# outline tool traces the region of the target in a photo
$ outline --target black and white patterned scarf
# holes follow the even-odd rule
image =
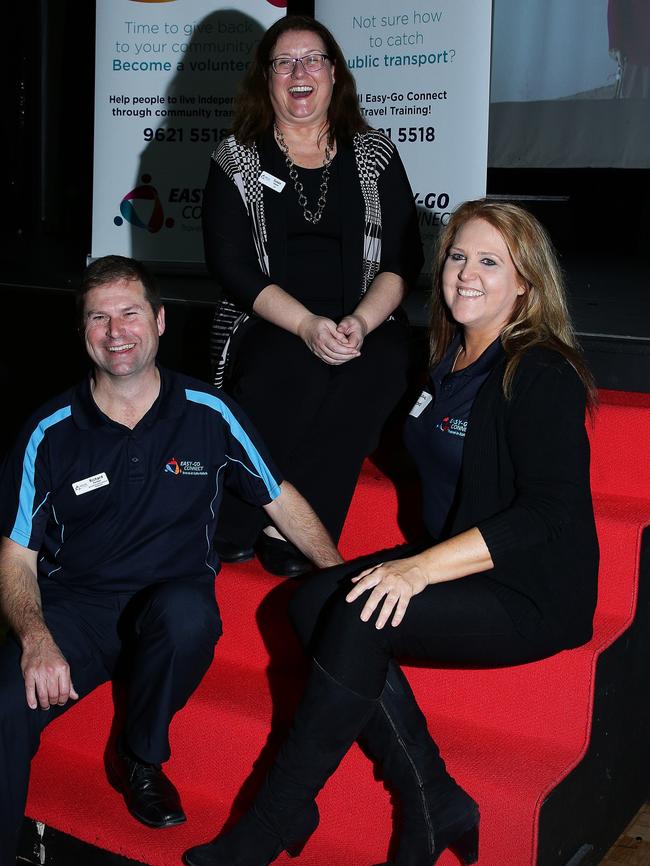
[[[353,141],[355,158],[365,209],[363,256],[363,273],[360,297],[366,292],[379,270],[381,255],[382,224],[381,219],[381,207],[378,189],[378,178],[390,161],[394,150],[392,142],[380,133],[372,130],[356,135]],[[260,269],[269,277],[270,273],[267,245],[268,239],[264,208],[263,187],[259,179],[261,172],[259,154],[256,146],[245,146],[237,142],[234,136],[228,136],[211,156],[238,189],[249,217]],[[213,323],[210,344],[210,355],[213,363],[215,387],[222,387],[229,360],[232,337],[240,326],[250,318],[249,314],[242,311],[231,301],[223,298],[218,304]]]

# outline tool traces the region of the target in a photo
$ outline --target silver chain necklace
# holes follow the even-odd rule
[[[303,216],[306,221],[315,225],[320,221],[325,207],[327,198],[329,177],[332,160],[332,154],[328,144],[325,147],[324,169],[320,186],[320,194],[318,199],[316,213],[312,212],[307,206],[308,202],[304,192],[303,184],[299,179],[298,173],[294,163],[289,154],[289,150],[282,133],[277,126],[274,126],[276,139],[284,155],[290,178],[298,195],[299,206],[303,208]]]

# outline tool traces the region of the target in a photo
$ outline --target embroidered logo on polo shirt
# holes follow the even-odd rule
[[[175,475],[200,476],[207,476],[207,471],[205,467],[200,461],[192,460],[179,460],[173,456],[165,465],[165,472]]]
[[[465,437],[468,423],[468,420],[459,419],[448,416],[445,416],[437,426],[438,429],[445,433],[462,437]]]
[[[167,462],[165,466],[165,472],[172,474],[177,475],[181,474],[181,468],[176,458],[173,458]]]

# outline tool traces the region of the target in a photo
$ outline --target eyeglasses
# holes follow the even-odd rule
[[[281,75],[286,75],[293,74],[297,62],[300,62],[304,70],[308,73],[312,73],[317,72],[322,69],[325,63],[329,59],[328,55],[321,53],[314,53],[303,57],[294,58],[284,57],[275,58],[270,61],[270,65],[275,73]]]

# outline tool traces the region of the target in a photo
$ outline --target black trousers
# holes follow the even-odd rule
[[[253,323],[235,350],[235,361],[229,390],[257,428],[284,478],[291,482],[308,501],[335,540],[339,538],[364,458],[377,446],[380,432],[389,414],[406,390],[409,357],[408,326],[396,321],[386,322],[369,334],[363,344],[360,357],[339,366],[327,365],[315,356],[297,336],[260,319]],[[263,511],[242,501],[226,491],[221,508],[217,537],[243,547],[252,545],[267,521]]]
[[[406,557],[418,551],[414,545],[405,545],[394,549],[380,552],[320,572],[306,579],[290,600],[290,616],[303,644],[333,677],[359,694],[374,698],[378,697],[384,686],[389,660],[394,657],[426,661],[432,666],[498,667],[525,663],[547,657],[562,649],[550,636],[542,618],[531,635],[523,636],[517,629],[504,605],[489,587],[484,575],[472,575],[456,580],[429,586],[420,594],[412,598],[402,622],[395,628],[389,622],[381,630],[375,627],[376,612],[367,623],[359,618],[369,592],[350,604],[344,600],[352,585],[351,578],[365,569],[382,562]],[[531,616],[536,614],[531,601]]]
[[[70,666],[72,681],[81,699],[115,674],[125,675],[127,691],[123,737],[131,750],[145,762],[160,763],[169,758],[168,728],[173,715],[182,708],[203,677],[213,658],[215,644],[221,633],[221,624],[212,582],[178,580],[154,585],[133,595],[80,595],[46,585],[42,586],[43,611],[49,629]],[[28,707],[20,665],[21,649],[10,637],[0,649],[0,866],[15,866],[15,853],[27,795],[30,763],[38,748],[41,731],[74,703],[70,701],[64,706],[33,710]]]

